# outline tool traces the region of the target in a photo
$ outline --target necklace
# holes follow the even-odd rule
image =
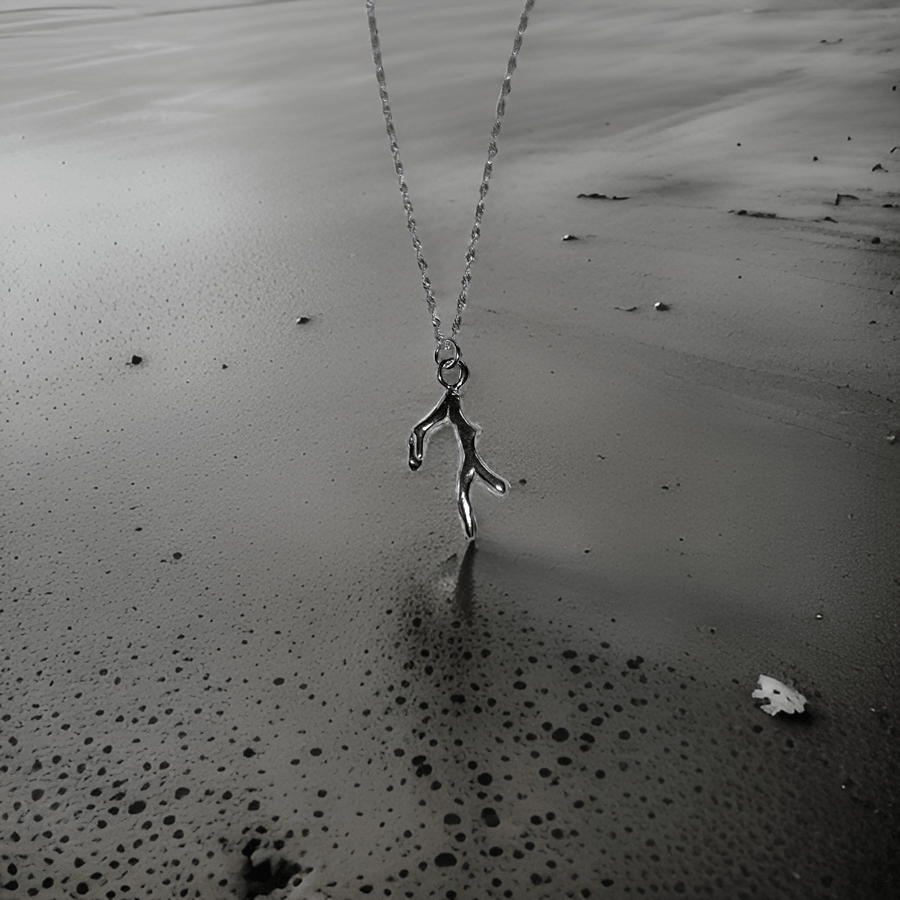
[[[437,379],[445,390],[444,396],[428,415],[415,425],[409,438],[409,466],[415,472],[423,463],[428,436],[439,427],[450,423],[455,429],[460,452],[460,465],[456,484],[458,510],[466,537],[471,540],[476,536],[476,522],[470,498],[470,488],[476,474],[496,495],[504,495],[509,487],[507,482],[488,468],[477,453],[475,443],[480,429],[466,418],[462,412],[460,391],[469,376],[469,369],[463,361],[457,338],[468,296],[476,245],[480,236],[485,200],[497,151],[497,141],[514,71],[528,21],[535,0],[526,0],[520,19],[496,106],[494,121],[469,243],[465,257],[465,267],[450,336],[445,336],[436,308],[436,303],[413,212],[389,102],[373,0],[366,0],[366,5],[375,70],[391,153],[428,308],[431,318],[436,344],[434,359],[437,366]]]

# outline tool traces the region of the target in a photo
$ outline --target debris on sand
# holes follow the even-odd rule
[[[834,206],[838,206],[842,200],[851,200],[858,201],[859,197],[855,195],[843,193],[838,193],[834,202]]]
[[[143,361],[142,357],[138,355],[133,355],[130,361],[126,364],[134,366],[140,365]]]
[[[626,307],[616,306],[613,308],[620,311],[629,312],[634,312],[639,308],[636,306],[630,306]]]
[[[671,308],[669,305],[661,301],[659,301],[654,304],[654,308],[658,311],[667,311]]]
[[[301,879],[294,879],[304,871],[299,864],[285,860],[279,853],[274,853],[257,838],[253,838],[243,849],[242,853],[247,859],[242,872],[248,898],[268,896],[278,890],[283,890],[292,882],[294,886],[298,886]]]
[[[592,192],[590,193],[579,193],[576,198],[595,199],[617,201],[621,201],[631,199],[627,196],[621,196],[602,194],[600,193]]]
[[[580,237],[568,233],[562,236],[562,241],[576,241],[580,240]]]
[[[780,712],[791,714],[804,712],[807,701],[803,695],[774,678],[761,674],[758,681],[760,687],[752,693],[752,698],[768,701],[760,706],[761,710],[773,716]]]
[[[729,210],[730,213],[740,216],[745,216],[759,218],[775,219],[780,217],[776,213],[760,211],[749,211],[745,209],[738,210]]]
[[[879,163],[874,166],[871,171],[874,172],[885,172],[889,171],[887,170]]]

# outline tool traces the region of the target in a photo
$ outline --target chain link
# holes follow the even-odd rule
[[[436,301],[418,233],[400,154],[389,101],[375,14],[374,0],[366,0],[366,5],[376,77],[392,156],[411,238],[421,276],[427,306],[430,313],[436,341],[439,347],[445,342],[441,321],[436,311]],[[523,38],[535,0],[526,0],[520,19],[496,106],[494,123],[492,127],[487,160],[484,167],[470,240],[465,257],[465,268],[456,307],[456,314],[451,327],[451,339],[456,338],[460,330],[462,314],[466,306],[474,261],[476,245],[480,237],[485,198],[487,194],[494,160],[498,152],[497,142],[511,84]]]

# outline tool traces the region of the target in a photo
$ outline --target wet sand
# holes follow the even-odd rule
[[[449,432],[437,434],[418,473],[406,467],[408,431],[440,397],[431,360],[430,328],[389,157],[371,64],[363,3],[300,1],[198,8],[0,5],[4,392],[0,690],[0,897],[167,898],[535,897],[882,898],[898,890],[898,487],[897,338],[900,322],[898,106],[900,15],[888,4],[538,4],[514,79],[461,339],[472,374],[463,397],[486,461],[512,484],[504,500],[473,488],[480,537],[468,552],[454,508],[457,450]],[[496,95],[519,4],[382,2],[377,5],[389,87],[420,231],[445,319],[451,317]],[[804,717],[766,716],[750,696],[761,672],[795,685],[811,701]]]

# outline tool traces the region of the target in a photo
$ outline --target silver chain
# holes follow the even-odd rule
[[[366,0],[366,4],[375,69],[391,152],[412,240],[437,344],[440,348],[447,340],[441,329],[441,321],[436,311],[436,303],[408,191],[389,102],[373,0]],[[485,201],[495,158],[498,152],[497,141],[511,84],[523,38],[535,0],[526,0],[518,25],[517,31],[497,102],[486,162],[484,167],[469,245],[465,257],[465,271],[462,279],[456,314],[451,327],[451,339],[455,339],[460,330],[462,314],[466,306],[476,245],[480,236]]]

